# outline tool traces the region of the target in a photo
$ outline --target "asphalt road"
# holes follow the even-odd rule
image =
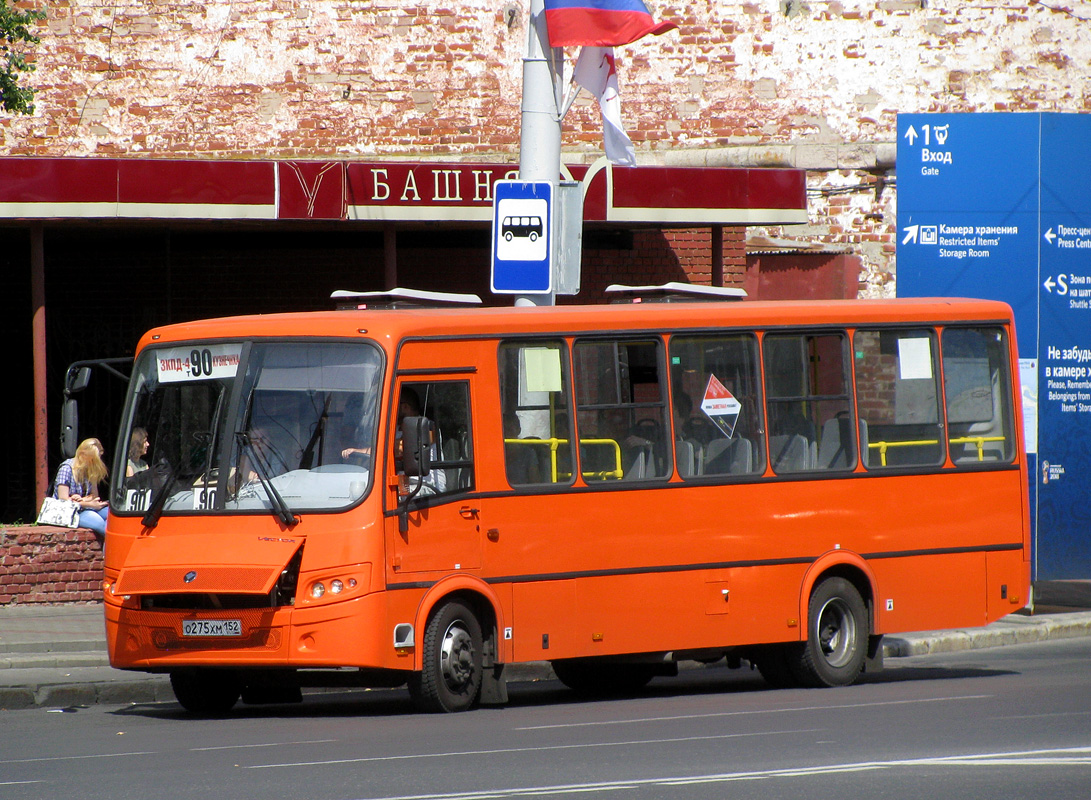
[[[404,690],[324,694],[294,706],[242,707],[225,720],[191,719],[173,703],[46,710],[39,708],[0,713],[0,798],[239,798],[358,800],[365,798],[436,798],[605,797],[618,800],[657,798],[937,797],[980,798],[1049,796],[1050,800],[1091,797],[1091,638],[890,660],[886,671],[851,688],[832,690],[768,690],[756,673],[715,669],[687,671],[679,679],[657,679],[641,697],[613,701],[581,702],[555,682],[513,685],[509,706],[457,715],[427,716],[414,713]]]

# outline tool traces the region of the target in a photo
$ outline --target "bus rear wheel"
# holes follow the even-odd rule
[[[227,714],[235,705],[240,697],[242,689],[241,684],[233,673],[221,670],[203,669],[183,669],[170,672],[170,680],[176,699],[185,710],[193,714],[215,716]]]
[[[808,638],[799,654],[794,670],[802,685],[812,687],[849,686],[857,680],[862,671],[866,656],[869,630],[866,606],[859,592],[850,581],[835,577],[823,581],[814,591],[809,602],[808,625]]]
[[[462,602],[453,601],[445,604],[430,619],[425,630],[422,671],[411,675],[408,684],[411,697],[419,710],[429,713],[465,711],[473,707],[479,698],[483,674],[483,641],[480,623],[471,609]]]

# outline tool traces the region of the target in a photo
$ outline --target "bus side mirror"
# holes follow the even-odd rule
[[[79,442],[78,415],[78,400],[67,396],[62,405],[61,420],[61,449],[64,459],[73,458]]]
[[[61,450],[64,458],[73,458],[79,442],[78,409],[78,401],[72,395],[83,391],[89,385],[91,370],[89,366],[77,367],[72,366],[67,372],[65,378],[64,397],[61,413]]]
[[[65,388],[66,394],[76,393],[84,390],[88,385],[90,380],[91,370],[87,365],[82,367],[71,367],[66,375],[66,383]]]
[[[420,477],[427,476],[431,469],[431,449],[435,439],[435,432],[434,423],[425,417],[406,417],[402,422],[403,466],[403,472],[405,476]]]
[[[64,402],[61,406],[61,454],[66,458],[72,458],[75,454],[75,449],[80,443],[80,403],[72,395],[83,391],[91,381],[91,367],[76,367],[72,366],[64,374]]]

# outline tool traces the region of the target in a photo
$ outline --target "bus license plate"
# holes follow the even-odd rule
[[[219,620],[202,620],[183,620],[182,627],[183,636],[212,637],[225,637],[242,636],[241,621],[237,619]]]

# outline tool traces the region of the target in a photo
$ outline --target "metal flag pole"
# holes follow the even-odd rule
[[[561,116],[560,112],[563,72],[563,49],[550,47],[545,18],[544,0],[530,0],[527,51],[523,63],[523,75],[519,172],[520,181],[549,181],[556,188],[560,174]],[[555,305],[555,293],[519,296],[516,305]]]

